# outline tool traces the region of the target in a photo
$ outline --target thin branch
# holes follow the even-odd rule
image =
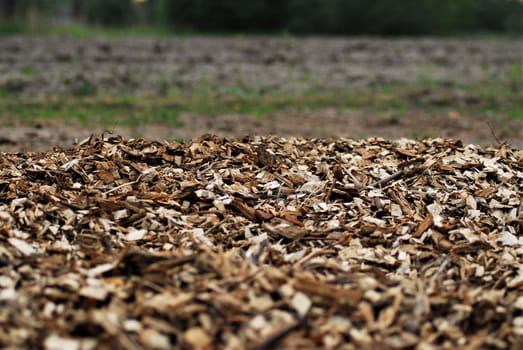
[[[126,186],[137,184],[140,180],[141,180],[142,176],[141,174],[135,181],[133,181],[126,183],[122,184],[111,189],[103,193],[103,195],[107,195],[108,194],[116,191]]]
[[[489,122],[491,121],[486,121],[487,124],[494,139],[496,140],[498,147],[505,143],[501,141],[497,136],[491,123]]]
[[[380,188],[399,178],[404,177],[410,177],[424,171],[427,168],[423,166],[415,166],[417,167],[409,168],[403,168],[390,175],[367,186],[367,188]]]
[[[334,188],[336,184],[336,179],[333,179],[332,182],[324,196],[324,202],[328,202],[329,201],[332,194]]]
[[[400,177],[404,174],[404,170],[400,170],[384,178],[369,185],[369,187],[382,187],[392,181]]]

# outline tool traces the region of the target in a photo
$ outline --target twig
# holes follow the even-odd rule
[[[496,141],[498,146],[498,147],[505,143],[501,141],[497,136],[490,121],[486,121],[487,124],[489,128],[492,135]]]
[[[258,263],[259,259],[261,256],[267,245],[267,241],[265,238],[264,240],[260,242],[259,246],[257,251],[251,258],[253,262]]]
[[[208,167],[204,168],[203,170],[199,170],[197,171],[197,175],[198,177],[204,174],[212,169],[218,162],[216,160],[215,162],[211,162]]]
[[[443,260],[440,266],[436,272],[431,276],[430,281],[436,281],[441,274],[447,267],[447,266],[451,261],[451,260],[447,255]]]
[[[205,231],[205,235],[208,235],[218,227],[224,223],[227,219],[226,217],[215,224]]]
[[[141,180],[142,176],[141,173],[136,180],[126,183],[122,184],[111,189],[103,193],[103,195],[106,195],[113,192],[118,190],[123,187],[136,184]]]
[[[325,194],[324,198],[324,202],[328,202],[329,201],[332,194],[334,188],[336,184],[336,179],[333,179],[332,182],[327,191]]]
[[[404,174],[404,170],[400,170],[396,172],[368,186],[371,187],[381,187],[386,184],[398,178],[402,175]]]
[[[313,236],[307,236],[300,238],[300,240],[305,241],[312,241],[316,240],[329,241],[335,241],[339,239],[339,237],[325,237],[321,236],[317,237]]]
[[[375,188],[379,187],[380,188],[388,184],[392,181],[401,177],[409,177],[418,173],[423,172],[426,168],[422,166],[418,166],[409,169],[405,168],[403,168],[388,176],[367,186],[367,188]]]

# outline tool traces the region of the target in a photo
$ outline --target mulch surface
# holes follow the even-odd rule
[[[523,177],[523,152],[504,146],[485,148],[442,139],[388,141],[376,138],[363,140],[260,137],[227,139],[206,134],[187,143],[126,140],[114,136],[84,139],[73,148],[44,153],[1,153],[0,162],[0,342],[2,348],[89,349],[213,349],[335,348],[340,349],[521,349],[523,345],[523,256],[521,185]]]

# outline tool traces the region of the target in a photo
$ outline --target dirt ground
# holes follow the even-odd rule
[[[30,37],[5,37],[0,40],[0,88],[23,98],[40,98],[48,96],[76,97],[113,94],[120,95],[159,96],[173,89],[186,90],[209,89],[226,91],[236,87],[266,91],[301,91],[308,88],[325,88],[350,87],[365,89],[387,83],[412,83],[427,81],[443,84],[480,84],[493,78],[510,84],[512,70],[523,61],[523,40],[394,39],[360,38],[228,38],[116,39]],[[191,138],[208,132],[226,136],[241,136],[249,134],[270,134],[285,136],[363,138],[377,136],[392,139],[402,138],[447,137],[463,139],[467,143],[491,144],[496,142],[486,122],[492,123],[498,137],[516,147],[522,146],[522,123],[502,115],[447,112],[432,112],[422,108],[420,112],[407,112],[400,115],[386,111],[378,112],[354,110],[281,111],[261,117],[252,115],[224,115],[218,116],[182,114],[183,127],[174,128],[161,125],[126,126],[122,125],[90,125],[86,127],[47,119],[28,126],[10,119],[0,130],[0,151],[46,150],[56,146],[67,146],[79,139],[108,130],[126,137],[143,137],[157,139]]]
[[[393,82],[404,83],[425,79],[441,83],[479,83],[491,79],[510,79],[510,69],[523,59],[523,40],[494,39],[490,40],[344,38],[314,38],[192,37],[168,39],[107,39],[35,37],[14,36],[0,39],[0,85],[19,92],[25,96],[43,96],[51,94],[86,94],[95,91],[100,94],[111,93],[121,95],[129,93],[145,95],[156,94],[170,88],[190,89],[210,86],[223,89],[240,86],[260,89],[283,90],[300,90],[306,87],[321,87],[370,86]]]
[[[513,147],[519,148],[523,147],[522,122],[500,116],[484,119],[474,116],[455,113],[435,114],[418,112],[407,113],[398,120],[384,112],[372,114],[355,111],[341,111],[333,109],[307,112],[277,112],[262,118],[250,115],[232,115],[210,116],[182,114],[183,127],[169,127],[162,125],[146,125],[133,127],[118,125],[108,127],[98,126],[91,128],[80,126],[66,125],[57,121],[44,121],[31,126],[19,125],[0,128],[0,150],[13,152],[24,151],[40,151],[49,150],[56,146],[67,147],[92,135],[99,136],[103,133],[110,133],[128,138],[140,137],[158,140],[189,139],[207,133],[230,137],[253,135],[299,136],[313,138],[324,137],[347,137],[357,139],[379,136],[388,139],[409,138],[418,139],[432,137],[459,139],[465,142],[484,146],[498,144],[487,122],[491,122],[497,138],[503,142],[507,142]]]

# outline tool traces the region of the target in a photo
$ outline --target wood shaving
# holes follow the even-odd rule
[[[2,153],[0,160],[0,346],[4,348],[88,349],[165,349],[172,348],[205,349],[342,348],[425,349],[517,349],[523,347],[523,278],[522,193],[523,167],[521,152],[505,146],[484,148],[444,139],[386,141],[378,138],[365,140],[258,137],[226,139],[206,134],[187,143],[91,137],[73,148],[46,153]]]

